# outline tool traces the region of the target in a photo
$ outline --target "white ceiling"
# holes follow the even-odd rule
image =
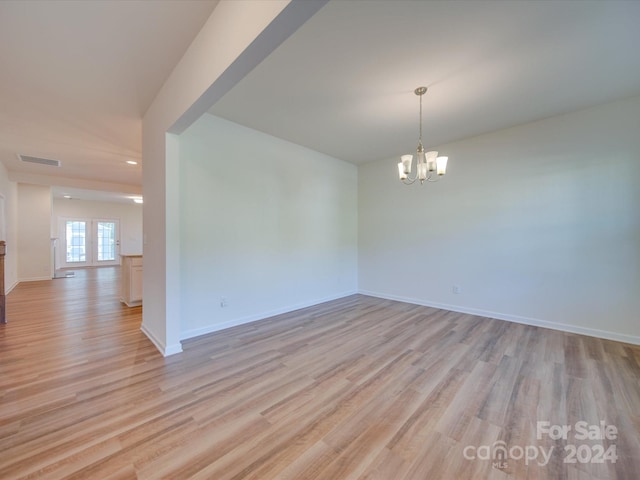
[[[213,10],[218,0],[133,0],[119,1],[1,0],[0,5],[0,159],[11,172],[31,175],[63,177],[131,185],[138,191],[141,184],[141,165],[129,166],[125,160],[141,160],[141,118],[167,77]],[[63,163],[61,168],[25,164],[17,160],[17,153],[59,160]]]
[[[424,99],[424,145],[432,146],[634,95],[640,94],[640,1],[338,1],[326,5],[210,110],[213,114],[353,163],[394,157],[414,150],[417,142],[419,101],[412,91],[422,85],[430,87]]]
[[[435,145],[605,102],[640,94],[640,1],[466,1],[332,0],[209,110],[214,114],[354,163],[393,157],[414,150],[417,141],[418,101],[412,90],[421,85],[430,87],[424,101],[424,146]],[[0,159],[12,173],[56,176],[132,186],[139,193],[142,167],[125,165],[127,159],[141,160],[141,118],[163,83],[215,6],[218,0],[37,1],[31,0],[1,0],[0,5]],[[16,159],[16,153],[61,160],[62,168],[23,164]],[[67,190],[74,184],[60,181]]]

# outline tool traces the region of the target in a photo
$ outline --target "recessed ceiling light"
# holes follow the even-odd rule
[[[137,165],[138,163],[137,161],[129,160],[127,160],[126,163],[132,165]]]
[[[143,202],[143,198],[141,197],[132,197],[133,201],[138,204],[142,204]]]
[[[63,197],[66,199],[71,199],[71,196],[69,195],[64,195]]]

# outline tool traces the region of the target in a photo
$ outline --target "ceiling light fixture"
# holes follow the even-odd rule
[[[127,160],[126,163],[132,165],[137,165],[138,163],[137,161],[129,160]]]
[[[140,204],[144,203],[143,202],[143,197],[131,197],[135,203]]]
[[[411,176],[413,155],[409,154],[401,156],[401,160],[398,164],[399,179],[404,183],[408,185],[412,184],[418,179],[422,185],[425,181],[432,182],[438,181],[440,176],[445,176],[448,157],[444,156],[438,157],[438,151],[430,151],[425,153],[422,141],[422,97],[427,91],[427,87],[419,87],[415,89],[414,93],[420,97],[420,117],[419,140],[416,153],[416,174],[412,179]],[[434,178],[434,173],[437,174]]]

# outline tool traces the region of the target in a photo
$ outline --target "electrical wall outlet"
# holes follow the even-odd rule
[[[227,307],[228,305],[226,297],[221,297],[220,300],[220,307],[223,308]]]
[[[461,290],[460,286],[456,285],[453,285],[452,288],[452,293],[455,294],[461,294]]]

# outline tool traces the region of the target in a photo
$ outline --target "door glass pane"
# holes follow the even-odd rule
[[[67,263],[78,262],[86,262],[86,222],[80,221],[66,221],[66,259]]]
[[[114,261],[116,252],[115,223],[113,222],[98,222],[97,229],[98,239],[98,261]]]

